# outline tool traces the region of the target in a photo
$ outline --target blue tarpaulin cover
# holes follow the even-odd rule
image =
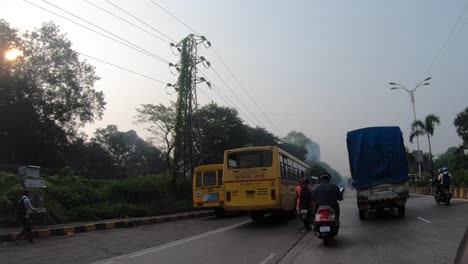
[[[403,140],[402,133],[399,127],[370,127],[347,132],[347,144],[350,167],[353,181],[353,187],[359,190],[371,187],[372,186],[385,183],[399,183],[409,180],[408,168],[405,149]]]

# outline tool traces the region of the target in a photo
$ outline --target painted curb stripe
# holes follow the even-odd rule
[[[45,238],[53,236],[59,236],[72,235],[76,233],[80,233],[96,231],[100,230],[120,228],[125,228],[134,226],[147,225],[169,222],[181,220],[190,219],[214,215],[214,212],[200,212],[202,213],[185,214],[181,215],[169,216],[161,216],[153,218],[146,219],[132,220],[126,220],[114,222],[81,225],[72,227],[68,227],[47,229],[42,229],[33,231],[34,237],[39,238]],[[6,235],[0,235],[0,242],[7,242],[11,241],[11,236],[17,233],[13,233]]]

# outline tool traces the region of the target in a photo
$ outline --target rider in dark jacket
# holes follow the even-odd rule
[[[339,188],[336,184],[330,184],[331,175],[329,173],[325,173],[325,174],[321,176],[321,183],[314,189],[313,193],[313,197],[315,204],[315,212],[321,206],[329,206],[333,208],[336,212],[337,217],[339,220],[340,212],[340,208],[338,202],[339,201],[343,200],[343,196]]]

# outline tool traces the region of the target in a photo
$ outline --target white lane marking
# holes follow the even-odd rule
[[[148,250],[144,250],[142,251],[128,256],[128,258],[133,258],[137,257],[151,253],[168,248],[182,244],[201,238],[232,229],[242,225],[244,225],[252,221],[249,220],[223,228],[218,229],[211,231],[198,235],[183,239],[172,242],[159,246],[157,246]]]
[[[426,219],[421,217],[418,217],[416,218],[424,222],[431,224],[431,222],[430,221]]]
[[[113,261],[110,261],[102,263],[103,264],[110,264],[115,263]]]
[[[259,263],[260,264],[267,264],[269,260],[273,259],[276,255],[276,253],[273,253],[269,255],[269,256]]]

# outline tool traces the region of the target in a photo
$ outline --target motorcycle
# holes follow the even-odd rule
[[[329,246],[329,240],[336,236],[339,230],[339,221],[336,214],[335,210],[329,206],[320,206],[317,210],[314,221],[313,222],[315,235],[319,238],[323,240],[325,246]]]
[[[444,203],[447,205],[450,205],[450,200],[452,197],[452,196],[449,189],[445,188],[440,188],[440,190],[434,194],[434,197],[437,204]]]

